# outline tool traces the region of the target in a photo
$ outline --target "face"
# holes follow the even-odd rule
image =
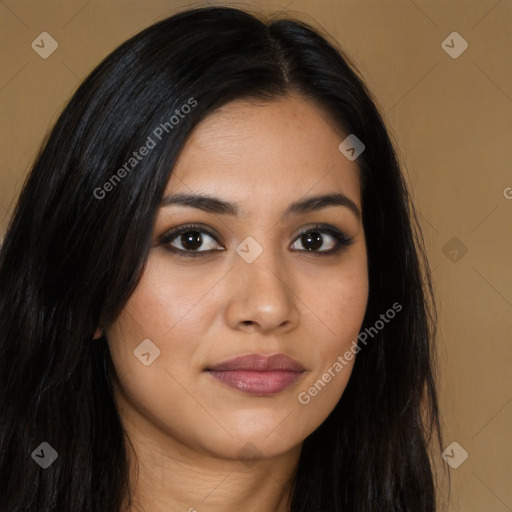
[[[364,317],[368,293],[366,245],[361,216],[361,196],[357,162],[346,159],[337,147],[347,135],[337,131],[321,109],[296,95],[258,106],[238,99],[206,118],[192,133],[172,173],[154,227],[153,244],[142,279],[118,318],[106,333],[118,379],[115,396],[123,418],[137,424],[138,431],[156,434],[165,442],[222,458],[236,458],[243,454],[267,458],[294,449],[325,420],[343,394],[355,360],[339,359],[353,346]],[[177,195],[206,195],[209,200],[181,202]],[[310,201],[320,196],[331,196],[329,200]]]

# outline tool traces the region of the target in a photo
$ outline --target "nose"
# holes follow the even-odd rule
[[[299,302],[292,272],[286,266],[279,255],[269,250],[265,250],[253,263],[248,263],[237,255],[227,285],[229,298],[226,310],[227,322],[231,328],[242,331],[251,332],[270,333],[277,330],[281,333],[289,331],[297,327],[300,317]]]

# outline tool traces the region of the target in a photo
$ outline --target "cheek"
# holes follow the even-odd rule
[[[331,334],[333,333],[337,336],[345,337],[349,332],[353,332],[354,328],[359,328],[359,323],[362,322],[366,308],[368,296],[368,283],[366,272],[357,272],[359,273],[344,274],[337,278],[331,278],[323,288],[323,292],[318,291],[316,298],[317,302],[321,304],[325,313],[326,323],[331,329]]]
[[[175,267],[172,272],[162,257],[157,256],[149,258],[141,280],[119,316],[106,333],[113,362],[122,392],[117,401],[119,407],[124,408],[128,399],[127,417],[132,415],[132,408],[175,437],[182,435],[181,417],[196,419],[198,412],[197,403],[190,399],[190,384],[200,366],[201,345],[204,341],[204,308],[208,291],[216,282],[211,272],[198,279],[196,270],[195,279]],[[148,357],[142,356],[149,353]]]
[[[189,369],[203,337],[202,325],[204,321],[198,318],[201,311],[200,303],[204,302],[214,276],[210,275],[198,278],[175,269],[171,272],[165,261],[165,255],[156,255],[149,258],[141,280],[119,316],[106,333],[113,361],[119,376],[133,372],[140,378],[148,380],[157,378],[158,373],[166,369],[178,378]],[[150,356],[139,357],[149,352]],[[165,384],[166,389],[174,384]],[[146,367],[144,362],[151,362]]]
[[[304,281],[301,291],[302,297],[307,297],[307,304],[316,318],[319,347],[325,357],[337,355],[357,337],[365,315],[369,291],[366,253],[363,246],[355,251],[331,272],[322,271]]]
[[[206,325],[204,316],[205,306],[209,299],[209,294],[222,274],[205,266],[178,265],[175,259],[171,265],[168,256],[164,252],[152,254],[149,258],[143,275],[137,287],[114,325],[115,334],[129,339],[132,344],[147,338],[160,343],[165,350],[173,354],[173,359],[181,353],[193,353],[196,346],[195,339],[200,339]]]
[[[333,409],[343,393],[350,377],[357,355],[360,350],[357,346],[357,338],[365,315],[369,291],[367,270],[365,253],[359,253],[352,259],[333,277],[317,279],[318,287],[308,293],[309,306],[314,314],[316,328],[312,329],[315,334],[314,350],[310,351],[313,370],[298,392],[298,402],[315,418],[325,418]]]

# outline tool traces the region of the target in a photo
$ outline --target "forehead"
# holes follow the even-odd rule
[[[310,193],[343,192],[360,207],[359,170],[356,162],[350,161],[337,150],[340,143],[346,136],[335,125],[325,112],[313,103],[300,97],[292,95],[272,102],[258,102],[237,100],[224,106],[206,118],[193,130],[178,159],[166,189],[165,193],[190,192],[206,192],[230,199],[248,207],[257,202],[281,201],[285,198],[296,199]]]

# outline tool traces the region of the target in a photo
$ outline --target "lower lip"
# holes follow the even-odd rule
[[[293,384],[299,379],[303,372],[298,372],[282,370],[264,371],[232,370],[228,370],[218,371],[210,370],[207,372],[223,383],[230,387],[250,394],[259,395],[270,395],[281,392]]]

